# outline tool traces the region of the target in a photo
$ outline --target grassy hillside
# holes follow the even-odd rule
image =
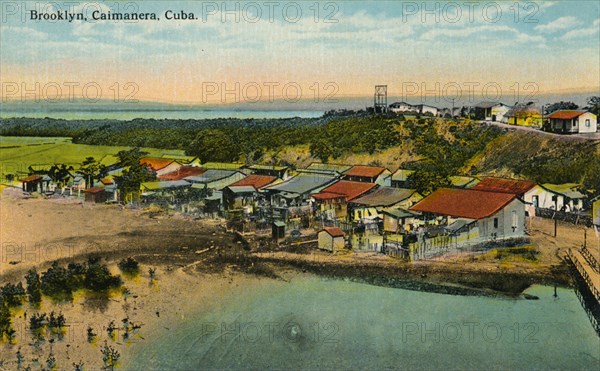
[[[600,142],[567,137],[552,137],[547,135],[519,132],[515,131],[495,139],[488,144],[485,149],[472,158],[467,167],[472,167],[476,173],[499,175],[517,175],[542,183],[580,183],[588,181],[595,183],[594,174],[600,164]],[[595,189],[600,189],[600,184],[596,184]]]

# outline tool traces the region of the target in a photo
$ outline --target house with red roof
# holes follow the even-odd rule
[[[455,244],[464,243],[479,243],[492,240],[525,237],[525,202],[513,193],[506,193],[477,190],[473,189],[458,189],[442,188],[437,190],[409,209],[412,211],[421,212],[427,223],[441,225],[447,234],[456,236]],[[467,240],[459,241],[459,237]]]
[[[349,202],[369,192],[377,186],[375,183],[366,183],[355,181],[341,180],[323,189],[318,193],[312,195],[312,198],[315,202],[320,217],[330,220],[341,219],[347,218],[348,214],[348,202]]]
[[[155,173],[158,178],[166,174],[172,173],[182,167],[181,163],[175,160],[166,158],[161,158],[145,157],[140,160],[140,164],[147,166],[151,171]]]
[[[261,197],[259,191],[264,187],[273,184],[278,181],[278,177],[265,175],[250,174],[245,178],[231,184],[222,190],[223,203],[225,210],[233,211],[234,210],[243,210],[247,214],[252,214],[257,203]]]
[[[597,132],[598,128],[597,116],[588,111],[578,110],[558,110],[545,117],[549,123],[549,127],[550,131],[563,134],[586,133],[593,133]]]
[[[374,183],[385,186],[391,186],[391,172],[386,168],[378,166],[368,166],[356,165],[358,166],[353,166],[348,170],[342,174],[341,178],[344,180],[359,182],[370,183]]]
[[[330,228],[325,228],[318,233],[318,248],[321,249],[332,252],[343,250],[345,247],[345,234],[340,228],[336,227],[328,227]]]
[[[187,177],[192,176],[199,176],[203,174],[206,170],[200,167],[187,165],[184,165],[172,172],[164,174],[158,177],[158,179],[163,180],[171,181],[178,180],[182,180]]]

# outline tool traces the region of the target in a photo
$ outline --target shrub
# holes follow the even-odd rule
[[[140,271],[139,264],[137,261],[130,257],[126,259],[121,260],[118,264],[119,269],[125,274],[132,275],[132,276],[137,275],[138,275]]]
[[[41,289],[41,283],[39,275],[35,268],[30,269],[25,277],[27,285],[27,292],[29,299],[30,304],[36,305],[40,303],[42,294]]]

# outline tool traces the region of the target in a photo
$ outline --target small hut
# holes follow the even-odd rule
[[[345,248],[345,234],[340,228],[336,227],[331,227],[329,228],[325,228],[318,233],[318,245],[319,249],[327,250],[328,251],[333,252],[341,250]]]

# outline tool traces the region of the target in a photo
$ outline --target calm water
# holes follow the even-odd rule
[[[122,366],[126,369],[145,370],[149,369],[264,368],[322,368],[383,369],[600,369],[600,342],[572,290],[558,289],[558,299],[553,298],[553,287],[533,286],[526,292],[541,297],[537,301],[455,296],[393,289],[336,280],[302,279],[286,283],[274,282],[259,292],[248,290],[243,294],[225,298],[209,312],[200,313],[168,331],[155,343],[136,344],[136,354]]]
[[[300,110],[171,110],[150,110],[118,111],[114,110],[98,111],[18,111],[2,110],[0,113],[0,118],[24,117],[35,118],[44,118],[46,117],[58,119],[79,120],[102,119],[129,120],[138,118],[147,119],[180,119],[184,120],[191,119],[242,118],[268,119],[275,118],[290,118],[297,117],[308,118],[319,117],[323,115],[324,111]]]

